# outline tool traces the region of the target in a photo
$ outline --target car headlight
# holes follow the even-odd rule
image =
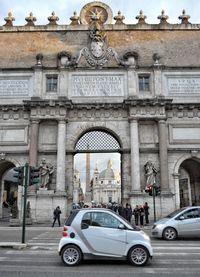
[[[155,229],[155,228],[158,229],[162,229],[163,228],[163,224],[158,224],[153,226],[156,226],[152,228]]]
[[[143,237],[145,240],[150,240],[150,237],[145,233],[144,232]]]

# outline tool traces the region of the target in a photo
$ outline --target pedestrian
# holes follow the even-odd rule
[[[132,213],[132,209],[130,204],[127,203],[126,205],[125,212],[125,219],[130,222],[131,222]]]
[[[60,227],[61,223],[60,225],[60,217],[61,211],[59,206],[57,206],[53,213],[54,219],[52,226],[53,228],[56,221],[57,220]]]
[[[144,209],[142,205],[139,206],[139,211],[140,225],[142,228],[144,225]]]
[[[118,209],[118,214],[123,217],[124,215],[124,208],[122,204],[119,204]]]
[[[139,216],[139,207],[140,206],[136,205],[133,211],[133,213],[135,221],[135,225],[138,226]]]
[[[147,202],[146,201],[143,207],[144,209],[145,223],[148,224],[149,224],[149,207]]]

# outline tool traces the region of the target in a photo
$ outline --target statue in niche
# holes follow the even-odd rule
[[[40,166],[40,176],[41,184],[40,188],[44,188],[47,189],[50,182],[50,178],[54,171],[54,167],[51,164],[47,163],[45,159],[42,159]]]
[[[156,182],[156,176],[158,172],[158,171],[153,164],[152,161],[147,161],[147,162],[144,166],[145,173],[146,179],[146,187],[153,186]]]

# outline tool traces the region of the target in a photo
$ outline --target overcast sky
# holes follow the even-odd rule
[[[169,18],[168,23],[180,23],[178,16],[182,14],[182,10],[185,9],[187,14],[191,15],[190,22],[193,23],[200,23],[200,0],[103,0],[105,1],[98,0],[108,5],[109,5],[113,12],[113,16],[117,15],[119,9],[125,17],[125,23],[135,23],[138,21],[134,18],[140,13],[138,12],[142,9],[144,13],[147,17],[146,22],[151,24],[152,23],[159,23],[157,17],[161,14],[161,10],[164,9]],[[87,3],[91,2],[93,1],[81,0],[0,0],[0,25],[4,25],[5,23],[4,19],[10,10],[15,18],[14,25],[18,26],[27,24],[26,23],[25,19],[31,11],[37,19],[36,25],[48,24],[47,17],[51,15],[52,11],[55,11],[56,15],[60,18],[58,24],[68,24],[72,21],[69,20],[75,10],[79,14],[82,7]]]

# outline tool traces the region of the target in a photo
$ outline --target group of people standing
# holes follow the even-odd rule
[[[136,226],[140,225],[141,227],[145,225],[144,224],[148,225],[149,223],[149,207],[147,202],[146,201],[144,205],[136,205],[135,208],[132,209],[131,205],[127,203],[125,208],[122,209],[120,214],[120,210],[118,210],[119,214],[124,217],[127,221],[131,222],[132,218],[133,215],[134,217],[135,224]]]
[[[113,205],[106,207],[109,208],[113,210],[126,219],[127,221],[132,222],[132,216],[134,216],[135,225],[137,226],[139,225],[142,227],[145,225],[143,224],[148,225],[149,223],[149,207],[147,202],[146,201],[144,205],[136,205],[135,208],[132,209],[131,205],[127,203],[125,207],[124,207],[121,205],[118,206],[114,205]],[[59,206],[57,206],[53,213],[53,222],[52,226],[53,228],[57,220],[60,227],[60,219],[61,211]],[[80,205],[72,206],[72,209],[78,209],[82,208]],[[86,208],[86,207],[83,206],[83,208]]]

